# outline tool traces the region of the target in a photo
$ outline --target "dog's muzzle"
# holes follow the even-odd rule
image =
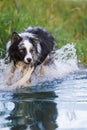
[[[32,60],[31,58],[25,58],[27,59],[23,61],[27,64],[30,64]]]

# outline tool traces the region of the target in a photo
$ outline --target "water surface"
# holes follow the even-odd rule
[[[66,44],[68,45],[62,47],[61,49],[56,52],[55,56],[55,60],[56,68],[52,66],[47,68],[46,67],[45,73],[46,75],[42,78],[37,75],[33,81],[37,84],[35,84],[30,87],[17,89],[18,90],[12,89],[14,90],[10,89],[9,90],[10,86],[6,86],[5,81],[9,74],[6,73],[10,67],[9,65],[4,64],[3,60],[0,60],[0,130],[87,130],[87,69],[78,68],[78,64],[76,53],[76,51],[73,45],[74,44]]]
[[[31,89],[27,88],[22,89],[12,92],[14,91],[5,92],[7,91],[0,91],[0,130],[87,130],[87,70],[81,70],[79,71],[71,74],[64,78],[42,83],[37,86],[33,86]]]

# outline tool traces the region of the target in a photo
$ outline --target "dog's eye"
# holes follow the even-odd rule
[[[33,51],[32,47],[30,50],[31,54]]]
[[[25,52],[25,48],[23,48],[19,50],[21,51],[19,52],[24,53]]]

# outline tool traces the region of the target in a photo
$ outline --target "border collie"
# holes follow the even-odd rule
[[[10,72],[11,73],[9,77],[7,82],[13,86],[19,86],[24,85],[27,80],[29,81],[31,75],[34,71],[37,66],[40,65],[41,65],[41,69],[43,64],[47,64],[52,62],[52,54],[54,53],[55,49],[55,40],[53,36],[46,30],[40,27],[29,27],[22,33],[18,34],[17,32],[13,32],[10,40],[7,44],[7,52],[9,59],[12,64]],[[15,83],[13,85],[11,81],[14,75],[14,73],[17,68],[21,68],[21,70],[23,73],[22,78]]]

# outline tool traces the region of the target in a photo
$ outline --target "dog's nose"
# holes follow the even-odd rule
[[[32,59],[31,58],[27,58],[28,63],[30,63]]]

